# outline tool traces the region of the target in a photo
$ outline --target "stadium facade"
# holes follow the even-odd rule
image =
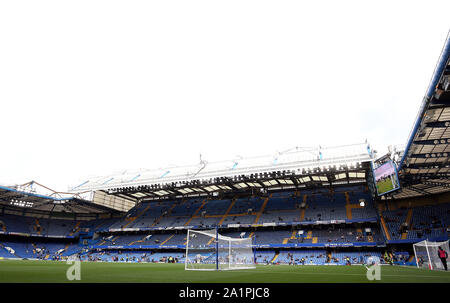
[[[272,155],[236,159],[212,163],[202,160],[196,165],[124,172],[88,179],[64,193],[55,192],[35,182],[17,186],[0,186],[0,258],[59,260],[75,254],[83,260],[115,262],[183,262],[188,229],[206,230],[218,229],[223,236],[234,238],[252,238],[256,263],[263,264],[291,263],[308,265],[317,264],[339,265],[350,264],[364,264],[368,257],[378,256],[386,262],[390,259],[399,264],[414,265],[413,244],[422,241],[444,241],[450,238],[450,184],[449,180],[450,126],[450,42],[448,38],[404,149],[391,149],[388,155],[377,155],[369,142],[331,147],[298,147]],[[382,196],[377,195],[372,168],[375,162],[390,159],[397,165],[401,189]]]

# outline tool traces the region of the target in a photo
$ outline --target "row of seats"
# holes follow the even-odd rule
[[[254,254],[256,264],[270,264],[274,263],[281,264],[322,265],[327,264],[346,265],[349,261],[350,264],[368,264],[369,258],[377,257],[383,262],[381,253],[373,251],[357,252],[328,252],[324,250],[287,250],[276,253],[275,251],[256,251]],[[167,262],[170,256],[180,263],[184,263],[185,254],[178,252],[153,252],[131,251],[123,251],[113,250],[111,251],[92,251],[81,255],[80,259],[84,261],[119,262]]]
[[[294,264],[317,265],[322,265],[326,263],[327,259],[327,252],[324,250],[312,250],[310,251],[286,251],[280,252],[276,260],[274,261],[281,263],[287,264],[291,263]]]
[[[350,204],[358,207],[352,207],[352,219],[364,219],[377,217],[373,203],[369,193],[365,191],[363,187],[348,187],[332,192],[327,190],[303,191],[299,193],[289,192],[273,193],[265,205],[266,197],[249,197],[245,198],[216,200],[190,199],[182,201],[166,201],[141,203],[129,211],[126,216],[112,223],[108,226],[103,226],[111,229],[118,228],[139,228],[155,226],[160,227],[167,227],[187,225],[205,225],[230,224],[244,224],[278,222],[316,221],[333,220],[343,220],[348,219],[346,204]],[[361,198],[367,202],[364,208],[358,206]],[[306,204],[305,209],[300,208],[304,201]],[[262,211],[256,223],[257,214]]]
[[[293,243],[343,243],[366,242],[382,242],[383,238],[381,232],[378,228],[371,227],[371,233],[366,233],[364,229],[359,230],[354,227],[329,227],[331,228],[298,230],[292,231],[288,230],[268,231],[257,231],[252,233],[248,232],[223,232],[222,235],[235,238],[254,236],[254,244],[270,244]],[[157,234],[143,234],[138,234],[105,235],[99,242],[100,245],[116,246],[137,245],[184,245],[186,241],[186,233],[176,234],[171,233]]]
[[[94,251],[79,255],[82,261],[91,261],[114,262],[167,262],[170,256],[179,262],[184,262],[184,253],[170,252],[172,253],[156,252],[149,252],[129,251],[125,252],[117,251]]]
[[[382,262],[384,261],[380,252],[337,252],[332,254],[331,259],[331,263],[333,264],[342,265],[346,265],[348,262],[352,264],[367,264],[369,260],[367,260],[371,257],[376,257]]]
[[[53,236],[76,235],[82,229],[94,230],[99,228],[106,229],[157,227],[167,227],[192,225],[244,224],[278,222],[289,222],[348,219],[346,208],[347,203],[356,205],[361,198],[366,199],[366,206],[362,208],[352,208],[353,218],[367,218],[376,217],[375,209],[368,193],[365,192],[363,187],[340,188],[339,191],[331,192],[327,190],[303,191],[299,193],[289,192],[273,193],[270,198],[258,197],[251,197],[235,199],[213,200],[193,199],[183,200],[140,203],[121,218],[104,219],[82,222],[66,220],[41,218],[37,219],[28,217],[5,214],[0,215],[0,227],[9,232],[33,233]],[[306,201],[306,207],[301,209],[302,203]]]
[[[35,218],[22,216],[12,215],[0,215],[0,224],[4,231],[10,232],[25,233],[30,233],[42,235],[59,236],[71,235],[75,235],[78,230],[78,226],[80,222],[71,220],[49,219],[41,218],[37,219]]]
[[[51,260],[57,257],[63,256],[71,254],[75,251],[80,251],[77,243],[68,244],[64,243],[57,243],[35,242],[19,242],[5,241],[0,244],[0,257],[21,258],[29,258],[46,259]]]
[[[402,208],[395,210],[388,210],[382,212],[392,240],[408,239],[411,240],[421,239],[444,238],[449,237],[450,219],[450,203],[416,207],[410,209]],[[407,222],[408,212],[412,212],[409,224],[406,226],[403,225]],[[406,235],[406,238],[401,236]]]

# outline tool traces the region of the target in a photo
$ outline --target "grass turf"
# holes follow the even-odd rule
[[[376,185],[377,187],[378,193],[381,194],[392,190],[394,187],[390,178],[388,178],[382,181],[378,181]]]
[[[214,283],[218,282],[225,283],[248,282],[257,283],[272,282],[287,283],[361,283],[367,282],[410,283],[416,282],[450,283],[450,272],[441,272],[407,267],[391,266],[381,266],[381,281],[369,281],[366,277],[366,270],[364,266],[296,266],[280,265],[266,266],[262,265],[253,270],[219,271],[184,271],[184,264],[118,263],[81,262],[81,281],[67,281],[66,272],[69,267],[65,262],[51,261],[0,260],[0,282],[45,283],[62,283],[67,282],[74,283],[79,282],[90,283],[103,282],[107,283],[124,282],[161,282],[169,283],[173,282],[186,283]]]

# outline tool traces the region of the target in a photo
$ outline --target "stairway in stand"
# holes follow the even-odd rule
[[[192,219],[196,217],[200,211],[206,204],[208,200],[209,199],[204,199],[199,207],[189,219],[184,225],[185,226],[186,226],[190,223]]]
[[[269,197],[266,198],[263,203],[260,210],[259,211],[256,218],[254,222],[254,224],[257,224],[267,204],[269,200],[272,196],[272,194],[270,194]]]
[[[305,205],[305,207],[301,209],[300,217],[300,221],[304,221],[306,208],[307,208],[307,194],[304,194],[303,197],[303,202]]]
[[[279,255],[279,252],[277,252],[274,257],[271,261],[271,263],[275,263],[275,262],[277,259]]]
[[[410,226],[413,213],[413,209],[411,207],[408,211],[407,216],[405,222],[408,227],[408,229],[411,229],[411,226]],[[401,236],[402,241],[403,240],[407,239],[407,234],[408,234],[407,232],[403,232]]]
[[[172,238],[176,235],[173,234],[160,244],[160,246],[164,245],[166,243]]]

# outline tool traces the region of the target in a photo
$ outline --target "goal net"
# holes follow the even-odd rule
[[[425,240],[412,245],[413,246],[416,260],[417,267],[421,268],[425,268],[433,270],[444,270],[444,266],[440,258],[439,259],[438,249],[441,248],[446,251],[450,257],[449,244],[449,240],[442,242],[432,242]],[[447,258],[447,263],[449,263],[449,258]]]
[[[218,234],[216,230],[188,230],[187,236],[186,249],[185,270],[222,270],[245,269],[255,268],[252,244],[252,238],[234,238],[228,237]]]

